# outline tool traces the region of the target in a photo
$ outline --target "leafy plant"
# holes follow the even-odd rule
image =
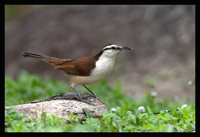
[[[98,118],[92,118],[88,113],[88,117],[82,122],[76,115],[69,114],[70,122],[51,114],[43,113],[41,119],[36,119],[30,120],[23,115],[25,114],[18,113],[11,109],[5,110],[5,131],[8,132],[195,132],[195,105],[189,102],[183,105],[179,103],[173,101],[169,99],[162,99],[162,100],[152,96],[150,92],[147,92],[142,99],[139,100],[134,98],[131,94],[127,94],[123,93],[121,84],[118,80],[114,87],[109,86],[106,81],[102,81],[99,85],[90,87],[107,105],[108,111],[104,113],[102,117]],[[23,73],[19,75],[17,79],[6,76],[5,81],[5,102],[6,106],[30,102],[31,101],[41,99],[45,99],[51,96],[62,93],[64,91],[69,91],[65,83],[56,81],[56,80],[49,78],[42,79],[41,77],[23,72]],[[147,81],[151,80],[150,76],[148,76]],[[150,84],[150,81],[149,85],[156,86],[156,84]],[[142,108],[142,111],[138,109],[138,107]]]

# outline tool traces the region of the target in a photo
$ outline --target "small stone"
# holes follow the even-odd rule
[[[191,79],[189,82],[188,80],[188,84],[190,87],[193,83]]]
[[[168,111],[170,110],[165,110],[166,113],[170,112]]]
[[[144,106],[139,106],[138,108],[138,112],[145,112],[145,110]]]
[[[127,115],[131,115],[133,113],[131,111],[127,111],[126,113]]]
[[[116,112],[116,108],[111,108],[111,112]]]
[[[151,94],[152,97],[156,97],[157,96],[157,92],[156,91],[152,91]]]
[[[187,104],[183,104],[181,107],[181,109],[183,109],[187,107]]]

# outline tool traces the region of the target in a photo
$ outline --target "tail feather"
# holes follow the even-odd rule
[[[25,52],[23,54],[24,57],[29,57],[42,59],[42,58],[45,56],[41,55],[35,53]]]
[[[36,54],[37,53],[24,52],[23,55],[24,57],[28,57],[38,59],[47,63],[55,67],[63,66],[61,65],[66,62],[71,61],[71,59],[62,59],[54,57],[52,57],[44,55]]]

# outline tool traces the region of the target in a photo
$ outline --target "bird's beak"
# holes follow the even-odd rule
[[[126,50],[134,50],[132,48],[128,47],[124,47],[121,49]]]

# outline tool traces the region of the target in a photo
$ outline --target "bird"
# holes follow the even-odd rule
[[[73,59],[66,59],[48,56],[30,52],[24,52],[22,56],[37,59],[47,63],[54,67],[54,69],[60,70],[64,71],[64,73],[69,80],[70,86],[77,95],[80,100],[82,101],[82,97],[81,96],[75,89],[76,86],[80,85],[87,89],[94,97],[97,97],[95,93],[89,89],[86,85],[89,85],[97,83],[110,73],[115,65],[118,54],[123,50],[133,50],[131,47],[115,45],[116,44],[109,44],[106,46],[99,52],[93,56],[79,57],[81,58]]]

